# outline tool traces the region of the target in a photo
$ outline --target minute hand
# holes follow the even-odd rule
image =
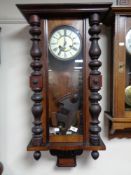
[[[64,33],[64,42],[63,46],[64,48],[67,42],[66,41],[66,37]]]

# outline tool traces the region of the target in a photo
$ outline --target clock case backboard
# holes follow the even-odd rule
[[[102,129],[98,126],[99,122],[98,118],[101,108],[98,102],[101,98],[101,96],[98,92],[101,88],[102,75],[98,69],[101,65],[101,63],[98,59],[101,53],[98,42],[99,38],[100,28],[100,23],[104,23],[107,15],[110,9],[111,3],[101,3],[97,4],[29,4],[21,5],[23,4],[16,5],[20,10],[31,26],[30,33],[32,36],[32,42],[31,55],[33,59],[31,66],[34,72],[31,74],[30,83],[31,88],[34,92],[32,99],[34,103],[32,110],[34,117],[34,125],[32,130],[33,134],[32,139],[28,146],[27,151],[34,151],[34,157],[37,161],[41,156],[40,151],[45,151],[50,150],[50,153],[57,156],[57,166],[64,166],[71,167],[76,166],[76,155],[80,155],[84,150],[92,151],[92,158],[97,159],[99,155],[98,150],[105,150],[105,146],[101,139],[99,134]],[[83,78],[83,109],[82,107],[83,115],[83,130],[82,134],[70,135],[49,135],[49,94],[49,87],[48,74],[49,76],[48,65],[49,55],[48,42],[51,32],[57,27],[63,25],[72,26],[81,32],[82,40],[82,50],[81,54],[83,61],[83,70],[82,74]]]

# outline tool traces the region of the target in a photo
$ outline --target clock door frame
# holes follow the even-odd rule
[[[86,20],[82,20],[70,19],[71,20],[62,19],[50,20],[50,19],[46,21],[46,26],[48,34],[48,36],[44,34],[45,35],[41,36],[43,39],[43,36],[46,36],[46,38],[42,40],[42,45],[45,45],[44,43],[48,43],[50,36],[53,30],[56,29],[56,28],[64,25],[73,27],[80,31],[81,36],[83,41],[89,41],[83,36],[86,36],[82,34],[86,31],[84,31],[84,27],[86,24]],[[85,140],[86,135],[87,135],[89,134],[87,130],[86,125],[83,125],[83,134],[71,135],[52,135],[48,134],[47,138],[48,136],[49,143],[52,143],[52,145],[57,142],[58,143],[59,141],[59,143],[63,142],[64,144],[67,143],[74,142],[72,143],[78,142],[80,143],[87,142],[87,138]],[[83,64],[82,78],[83,78],[82,86],[83,88],[84,86],[82,95],[83,97],[84,105],[86,104],[88,107],[88,100],[87,100],[89,92],[88,94],[87,90],[88,92],[87,81],[86,83],[87,78],[89,75],[88,66],[85,59],[87,56],[85,57],[86,51],[83,49],[82,48],[81,55],[82,59],[84,63]],[[43,71],[45,71],[44,74],[43,79],[46,79],[46,83],[45,81],[46,86],[45,87],[49,85],[48,79],[49,75],[48,70],[48,62],[49,52],[47,48],[45,51],[45,55],[42,56],[43,64]],[[86,117],[84,116],[90,116],[89,112],[90,111],[86,110],[86,106],[83,106],[83,123],[85,123],[89,124],[89,121],[86,121]],[[45,114],[45,115],[41,117],[43,118],[47,117],[47,121],[49,120],[49,116],[48,114],[49,108],[47,112],[47,113],[43,111]],[[49,99],[49,91],[46,98],[48,99],[48,108],[49,106],[50,101]],[[43,128],[46,127],[46,123],[44,122],[43,121],[44,125]],[[43,88],[43,94],[46,90],[46,87],[45,90],[43,86]],[[59,61],[64,64],[66,62],[64,61]],[[44,47],[48,48],[48,44],[46,44],[46,46]],[[55,60],[59,62],[56,58],[52,58]],[[43,106],[47,106],[46,102]],[[42,26],[44,22],[44,20],[43,19]],[[84,45],[82,41],[82,46]],[[44,60],[47,60],[45,63]],[[49,129],[49,124],[48,127]],[[84,132],[87,131],[86,133]],[[87,48],[86,50],[88,50]],[[84,52],[85,54],[83,54]]]
[[[34,104],[32,110],[34,117],[33,135],[30,143],[27,148],[28,151],[34,151],[34,157],[37,161],[41,156],[41,151],[49,150],[51,154],[57,156],[57,166],[66,167],[71,167],[76,166],[76,155],[82,154],[83,150],[92,151],[91,155],[96,160],[99,156],[98,150],[105,150],[105,146],[99,134],[101,130],[98,118],[101,111],[101,107],[99,103],[102,97],[99,93],[102,85],[102,77],[101,73],[98,69],[100,68],[101,64],[99,58],[101,54],[101,50],[99,46],[98,41],[100,39],[99,35],[101,31],[100,27],[100,23],[104,23],[106,21],[106,17],[111,7],[111,3],[98,3],[96,4],[36,4],[16,5],[20,10],[31,26],[30,33],[32,37],[32,42],[31,55],[33,59],[31,66],[33,70],[30,80],[30,86],[34,93],[32,97]],[[83,41],[84,67],[83,78],[84,76],[84,105],[83,109],[85,114],[83,127],[84,129],[83,140],[78,142],[69,142],[71,143],[63,142],[49,142],[49,124],[47,115],[48,115],[47,105],[48,97],[44,94],[48,94],[48,82],[47,78],[48,74],[47,69],[47,60],[48,56],[47,51],[48,50],[47,45],[48,40],[47,38],[48,34],[48,30],[47,26],[50,19],[57,20],[55,19],[70,20],[76,20],[83,19]],[[89,21],[89,27],[87,27],[88,19]],[[45,71],[43,68],[44,65]]]

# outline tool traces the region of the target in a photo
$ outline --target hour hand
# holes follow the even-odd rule
[[[59,49],[62,50],[63,50],[63,48],[60,44],[59,46]]]
[[[60,45],[59,46],[60,51],[64,51],[65,49],[65,47]]]

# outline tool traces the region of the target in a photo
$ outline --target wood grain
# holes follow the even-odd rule
[[[129,137],[130,134],[127,134],[127,131],[130,132],[131,124],[131,110],[127,111],[126,109],[125,102],[125,88],[130,84],[127,84],[127,79],[126,81],[127,75],[126,56],[127,56],[126,52],[125,39],[126,35],[129,30],[131,26],[131,17],[128,15],[131,14],[131,7],[129,6],[120,6],[116,7],[112,7],[112,12],[114,15],[114,23],[116,24],[111,26],[115,28],[111,30],[114,31],[113,49],[113,71],[112,69],[111,73],[113,76],[113,84],[111,79],[110,83],[112,84],[112,91],[113,97],[111,97],[113,102],[112,109],[110,110],[110,114],[106,113],[105,114],[106,117],[110,120],[109,131],[109,137],[112,138],[116,136],[117,137]]]

